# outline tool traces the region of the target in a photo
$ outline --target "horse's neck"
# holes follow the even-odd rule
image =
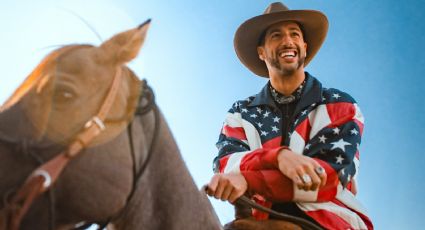
[[[175,142],[165,121],[161,117],[161,123],[158,135],[158,143],[152,153],[152,155],[146,170],[140,179],[132,200],[123,219],[117,222],[118,229],[168,229],[166,230],[181,229],[197,230],[200,229],[213,230],[220,229],[218,220],[207,198],[199,191],[192,178],[182,158]]]

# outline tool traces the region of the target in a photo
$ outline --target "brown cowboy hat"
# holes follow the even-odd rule
[[[311,10],[290,10],[283,4],[279,2],[276,2],[269,5],[263,14],[249,19],[240,25],[236,32],[234,39],[234,46],[238,57],[247,68],[256,74],[263,77],[268,77],[268,70],[264,61],[260,60],[257,51],[257,47],[259,44],[261,37],[267,28],[276,23],[283,21],[295,21],[300,25],[303,32],[304,41],[307,43],[307,56],[305,60],[305,65],[306,67],[318,51],[322,44],[326,36],[328,29],[328,21],[326,16],[319,11]]]

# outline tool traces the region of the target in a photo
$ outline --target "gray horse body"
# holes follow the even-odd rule
[[[118,229],[135,229],[139,222],[146,223],[142,226],[146,229],[207,229],[221,229],[218,220],[206,196],[198,190],[180,154],[177,146],[167,124],[161,114],[159,124],[158,143],[151,153],[152,157],[146,169],[136,187],[135,193],[140,195],[134,197],[126,208],[123,217],[114,222]],[[142,118],[142,124],[136,121],[132,124],[136,133],[140,131],[142,126],[145,127],[153,123],[151,118]],[[145,137],[144,141],[139,142],[138,146],[148,146],[145,142],[151,140]],[[137,154],[146,158],[147,153]],[[153,131],[151,127],[147,127],[147,129]],[[143,133],[151,133],[148,130]],[[142,151],[147,151],[143,147]]]

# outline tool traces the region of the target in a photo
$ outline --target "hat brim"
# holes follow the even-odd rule
[[[324,41],[328,30],[328,21],[326,16],[319,11],[311,10],[287,10],[289,11],[284,11],[260,15],[252,18],[244,22],[236,31],[234,39],[234,46],[238,57],[246,67],[257,75],[264,77],[269,77],[267,66],[258,56],[257,49],[260,37],[267,28],[276,23],[284,21],[294,21],[300,24],[302,28],[304,40],[307,44],[307,56],[305,62],[306,67],[316,54]]]

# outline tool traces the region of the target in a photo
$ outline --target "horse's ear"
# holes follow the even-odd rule
[[[145,22],[136,28],[126,31],[120,33],[115,35],[111,38],[100,45],[100,59],[104,61],[110,61],[118,65],[124,64],[130,61],[135,58],[138,54],[140,49],[144,42],[151,20],[150,19]]]

